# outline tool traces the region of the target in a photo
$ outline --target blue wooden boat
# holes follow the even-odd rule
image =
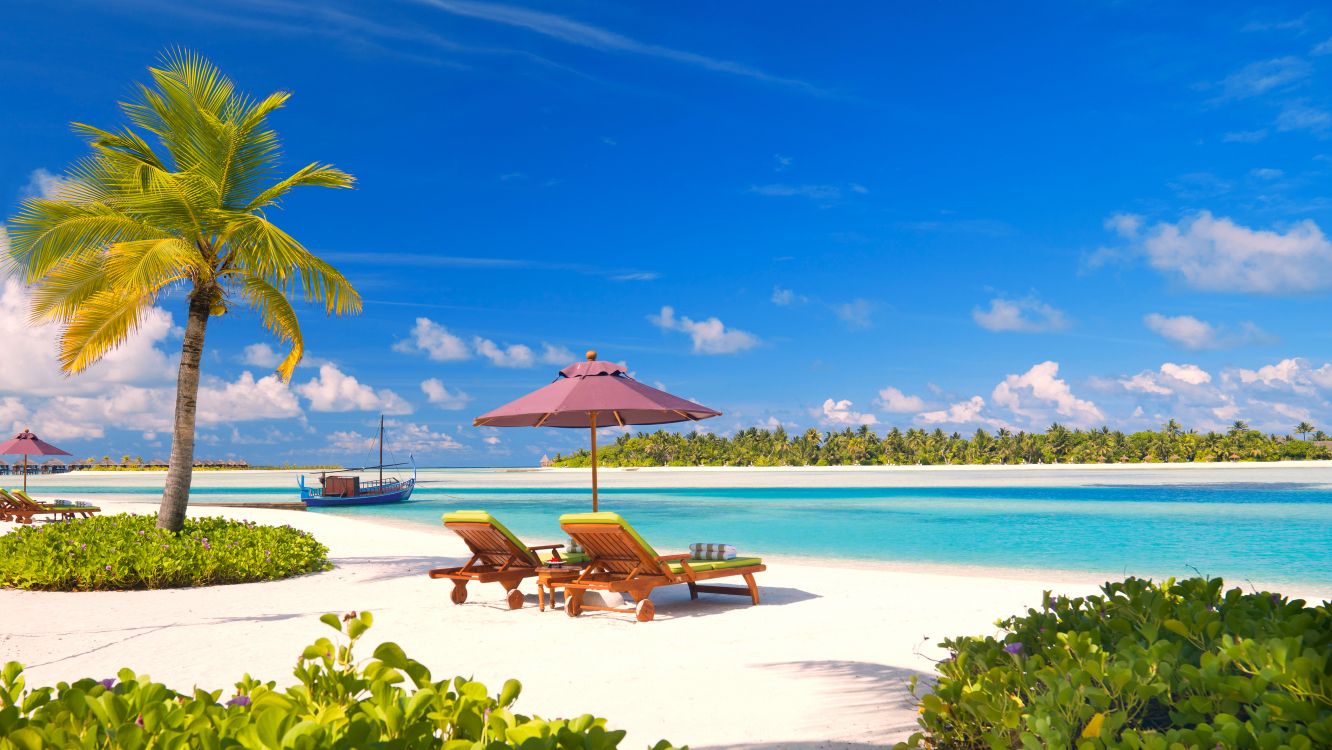
[[[417,472],[413,457],[409,457],[413,472],[412,479],[402,480],[395,477],[384,478],[384,469],[407,464],[383,464],[384,422],[381,415],[379,442],[379,465],[353,469],[340,469],[336,472],[349,472],[378,470],[378,479],[363,481],[359,476],[348,474],[321,472],[319,479],[319,487],[307,487],[304,474],[299,477],[300,500],[310,507],[338,507],[376,505],[404,502],[409,499],[417,481]]]

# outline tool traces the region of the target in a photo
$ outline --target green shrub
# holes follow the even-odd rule
[[[1163,584],[1131,578],[1102,586],[1103,594],[1084,598],[1046,597],[1042,608],[998,623],[1008,634],[1002,638],[961,637],[943,641],[953,657],[938,664],[938,683],[921,695],[913,681],[912,692],[919,697],[922,730],[898,748],[1106,748],[1332,748],[1332,604],[1315,607],[1271,593],[1244,594],[1239,588],[1223,592],[1221,579],[1168,580]]]
[[[388,641],[377,646],[372,659],[356,662],[352,648],[373,622],[369,612],[338,617],[330,613],[319,618],[340,633],[336,642],[323,637],[303,650],[294,673],[300,683],[279,692],[273,682],[261,683],[247,675],[237,684],[235,695],[224,700],[222,691],[179,693],[125,668],[116,679],[85,679],[27,691],[20,664],[10,661],[0,673],[0,750],[54,747],[180,748],[184,747],[312,750],[316,748],[442,748],[446,750],[609,750],[618,746],[625,733],[605,729],[605,720],[586,715],[571,719],[544,720],[511,712],[522,686],[509,679],[495,696],[482,684],[461,677],[435,682],[425,666],[407,657],[399,646]],[[674,750],[664,740],[653,750]]]
[[[327,558],[328,549],[307,533],[287,526],[275,527],[214,517],[186,519],[181,533],[173,533],[155,528],[156,515],[111,514],[72,521],[22,527],[0,537],[0,586],[35,590],[74,591],[173,588],[275,580],[332,568]]]

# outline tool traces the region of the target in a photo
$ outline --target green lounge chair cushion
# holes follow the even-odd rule
[[[559,520],[562,526],[568,524],[610,524],[617,525],[623,529],[650,555],[654,557],[658,555],[654,548],[649,544],[618,514],[611,512],[596,512],[592,513],[575,513],[562,515]]]
[[[722,561],[698,559],[690,559],[686,561],[694,572],[698,572],[746,567],[763,563],[760,557],[742,557]],[[672,573],[680,574],[684,572],[683,566],[678,562],[668,563],[668,567]]]
[[[524,551],[528,560],[534,563],[540,563],[539,558],[503,524],[488,513],[480,510],[460,510],[443,514],[442,523],[480,523],[489,524],[508,539],[515,546]]]

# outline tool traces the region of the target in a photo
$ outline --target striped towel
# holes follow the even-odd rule
[[[565,546],[565,552],[572,554],[578,554],[584,552],[583,548],[570,536]]]
[[[728,560],[733,559],[737,556],[735,547],[727,544],[711,543],[694,543],[689,545],[690,552],[693,559],[706,560]]]

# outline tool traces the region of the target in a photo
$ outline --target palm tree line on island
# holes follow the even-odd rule
[[[176,51],[165,54],[160,67],[149,68],[152,85],[137,85],[135,99],[120,106],[129,123],[111,131],[75,122],[72,129],[86,140],[92,152],[68,169],[57,195],[26,199],[11,222],[8,264],[32,289],[31,322],[59,324],[59,361],[62,371],[75,376],[127,341],[155,303],[184,302],[187,312],[179,365],[170,457],[157,526],[179,532],[184,519],[194,465],[196,413],[202,353],[209,321],[236,307],[248,307],[289,351],[275,371],[287,381],[303,355],[304,347],[293,295],[334,315],[359,313],[362,299],[344,276],[271,221],[268,215],[293,189],[306,186],[350,189],[354,177],[329,165],[313,163],[277,180],[280,143],[266,119],[291,96],[281,91],[256,100],[244,95],[210,62],[190,52]]]
[[[663,431],[624,434],[598,453],[601,466],[748,466],[1018,464],[1332,460],[1326,434],[1303,421],[1292,432],[1311,439],[1299,440],[1250,429],[1245,421],[1236,421],[1225,433],[1187,431],[1173,418],[1158,431],[1123,432],[1105,427],[1087,430],[1069,429],[1057,423],[1042,432],[979,429],[970,437],[938,430],[892,428],[882,435],[867,426],[824,432],[812,428],[800,433],[788,433],[782,426],[775,429],[747,428],[728,437],[699,432],[681,433]],[[590,464],[590,454],[585,449],[566,455],[557,455],[549,464],[558,467],[582,467]]]

